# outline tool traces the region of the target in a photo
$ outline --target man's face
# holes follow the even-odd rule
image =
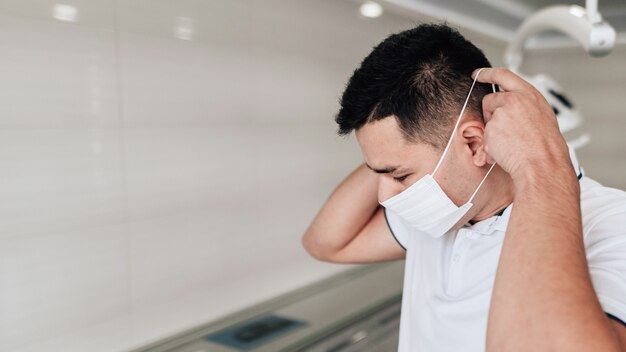
[[[355,134],[366,163],[371,169],[379,171],[378,192],[378,200],[381,202],[398,194],[427,174],[432,174],[443,151],[425,143],[411,143],[405,140],[395,117],[389,117],[368,123],[356,130]],[[451,146],[435,176],[436,180],[453,202],[459,206],[467,202],[471,194],[485,174],[474,163],[472,150],[469,143],[464,138],[456,136]]]

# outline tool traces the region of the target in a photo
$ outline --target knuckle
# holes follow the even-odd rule
[[[482,100],[482,106],[484,107],[489,105],[493,99],[492,94],[488,94],[484,96]]]
[[[517,94],[506,94],[504,98],[504,102],[508,104],[514,104],[518,102],[519,100]]]
[[[502,119],[504,114],[504,111],[502,107],[497,107],[492,113],[492,120],[496,120],[498,121]]]
[[[506,79],[510,79],[513,74],[508,68],[502,67],[503,68],[499,68],[498,73],[500,75],[504,78]]]

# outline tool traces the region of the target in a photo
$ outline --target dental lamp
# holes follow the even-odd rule
[[[554,79],[545,74],[538,74],[532,77],[525,76],[519,72],[523,57],[523,52],[527,39],[540,32],[548,30],[557,30],[574,39],[593,57],[600,57],[608,55],[614,47],[616,34],[612,26],[604,21],[597,9],[597,0],[586,0],[586,8],[575,5],[559,5],[551,6],[539,11],[524,21],[507,47],[505,54],[505,61],[509,69],[519,75],[530,83],[541,92],[553,109],[562,133],[575,129],[582,124],[582,117],[580,113],[563,92],[563,90]],[[585,133],[574,139],[566,141],[573,149],[577,149],[590,142],[590,136]]]
[[[609,24],[603,21],[601,16],[597,9],[597,0],[586,0],[586,8],[576,5],[559,5],[551,6],[537,12],[522,23],[515,36],[506,49],[505,61],[510,70],[517,72],[521,64],[523,57],[522,53],[527,39],[533,35],[546,30],[557,30],[576,40],[591,56],[601,57],[610,53],[614,46],[616,34],[614,28]]]

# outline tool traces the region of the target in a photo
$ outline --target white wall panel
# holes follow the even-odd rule
[[[0,236],[0,352],[63,351],[120,351],[139,346],[222,316],[351,267],[317,262],[302,249],[300,237],[334,187],[363,160],[354,139],[337,137],[333,119],[347,78],[372,47],[390,33],[411,27],[416,22],[387,14],[378,20],[363,20],[357,13],[358,4],[345,1],[227,0],[140,1],[88,0],[65,2],[78,10],[77,23],[61,22],[51,18],[54,1],[0,1]],[[502,46],[474,37],[496,65],[500,61]]]
[[[128,235],[125,222],[126,214],[118,92],[116,41],[112,25],[114,6],[113,1],[82,2],[77,24],[52,20],[53,2],[2,1],[0,5],[0,150],[0,317],[0,351],[83,350],[75,336],[89,336],[93,343],[104,338],[107,346],[122,346],[130,340],[131,308]]]

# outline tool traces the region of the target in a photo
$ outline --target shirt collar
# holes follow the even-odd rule
[[[462,228],[485,235],[491,235],[495,233],[495,231],[506,231],[507,226],[513,204],[511,202],[504,210],[501,215],[498,214],[473,224],[474,225],[467,224]]]
[[[469,223],[462,227],[464,228],[484,235],[491,235],[495,233],[495,231],[500,231],[505,232],[507,227],[513,204],[511,203],[506,207],[502,213],[483,220],[471,225]],[[583,172],[576,155],[574,148],[568,145],[569,153],[571,161],[579,179],[583,176]]]

